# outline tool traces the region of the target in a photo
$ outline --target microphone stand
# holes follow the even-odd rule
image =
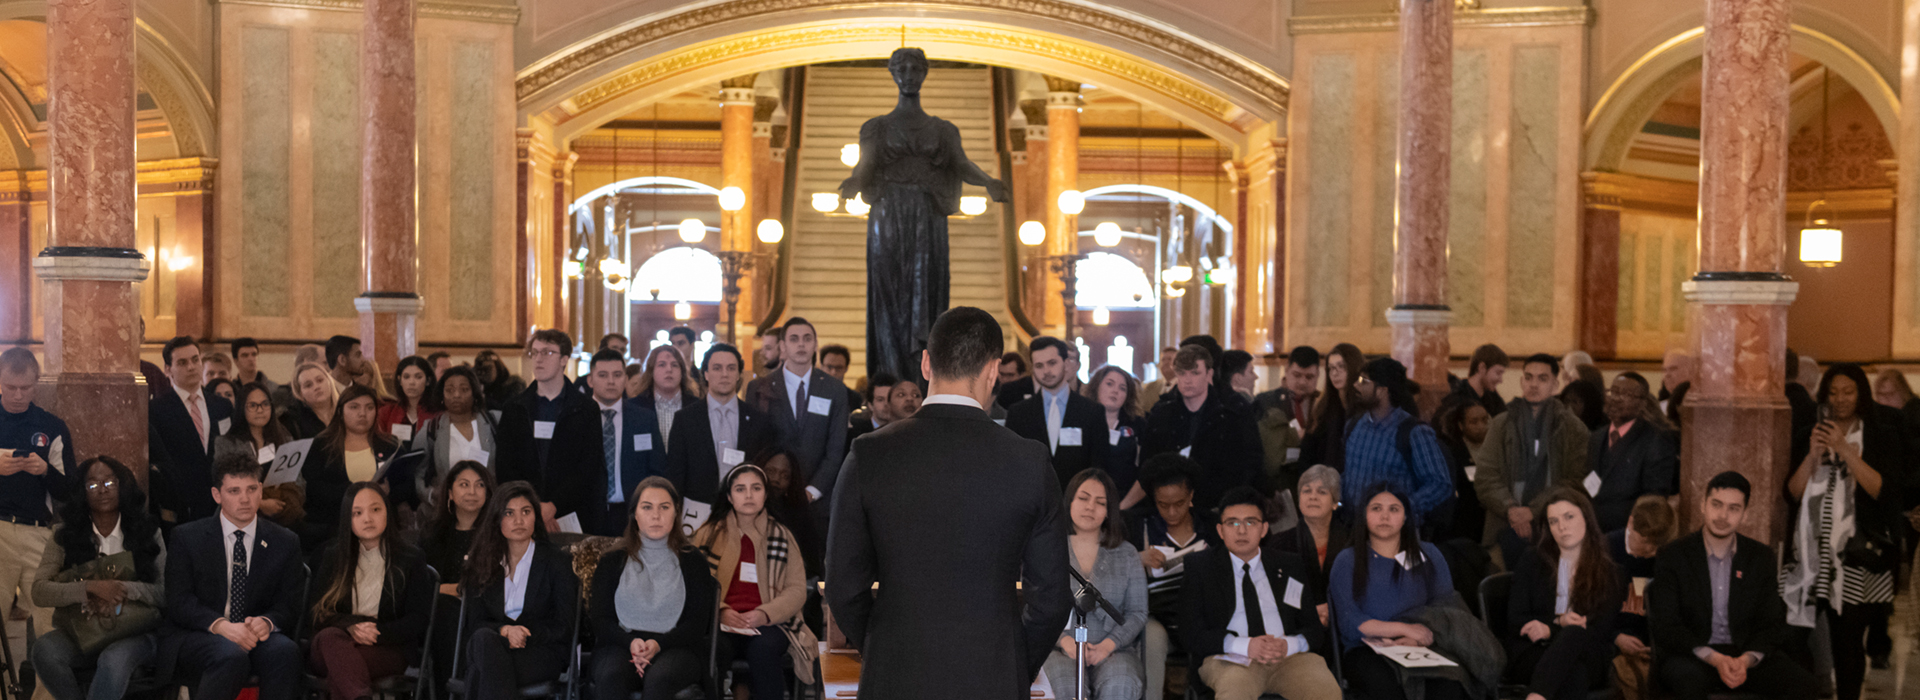
[[[1087,682],[1087,655],[1088,631],[1086,627],[1086,617],[1096,609],[1103,610],[1115,621],[1122,619],[1121,613],[1099,593],[1098,589],[1078,571],[1070,565],[1069,572],[1080,587],[1074,594],[1074,637],[1077,647],[1077,671],[1076,694],[1077,700],[1088,700]]]

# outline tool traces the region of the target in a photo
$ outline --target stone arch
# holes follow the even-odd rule
[[[137,82],[153,99],[170,126],[178,157],[205,156],[212,152],[215,133],[211,92],[180,50],[158,29],[143,19],[136,18],[135,77]],[[16,95],[0,96],[0,169],[24,167],[45,167],[44,163],[35,163],[27,133],[42,128],[28,105]],[[46,14],[45,2],[0,2],[0,20],[20,19],[44,22]]]

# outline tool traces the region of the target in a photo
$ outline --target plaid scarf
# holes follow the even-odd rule
[[[743,533],[753,540],[760,560],[757,564],[763,601],[778,596],[780,592],[776,587],[784,578],[790,560],[792,533],[763,511],[754,521],[760,528],[744,527],[737,513],[703,525],[694,538],[706,558],[713,576],[722,586],[721,600],[724,605],[725,589],[739,561],[739,540],[735,533]],[[806,625],[803,615],[793,615],[787,620],[775,623],[789,638],[789,653],[796,675],[809,684],[813,681],[813,662],[818,653],[818,639]]]

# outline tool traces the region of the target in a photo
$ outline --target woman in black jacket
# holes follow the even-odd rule
[[[594,700],[626,700],[638,689],[643,700],[665,700],[700,680],[712,616],[716,614],[716,584],[704,555],[691,545],[680,527],[683,499],[668,480],[655,476],[641,480],[629,501],[631,516],[619,545],[600,559],[594,575],[591,604],[596,643],[592,669]]]
[[[566,552],[548,542],[541,516],[541,501],[531,485],[521,480],[502,484],[495,495],[468,558],[461,590],[465,600],[465,627],[471,631],[465,652],[466,697],[472,700],[506,700],[519,698],[519,688],[551,680],[567,670],[574,641],[572,633],[578,602],[579,583]]]
[[[1507,678],[1528,686],[1527,700],[1584,698],[1588,690],[1607,681],[1606,670],[1615,655],[1615,618],[1624,600],[1625,584],[1600,532],[1590,500],[1576,489],[1563,486],[1550,489],[1534,522],[1537,545],[1527,551],[1515,569],[1507,611],[1510,629],[1498,631],[1507,636],[1508,659]]]
[[[390,509],[386,495],[377,484],[364,481],[349,485],[341,506],[347,513],[320,564],[316,597],[310,607],[315,629],[308,662],[313,672],[325,678],[330,697],[344,699],[369,698],[374,680],[403,673],[416,658],[433,604],[433,578],[420,550],[403,543],[389,521]]]
[[[344,497],[351,483],[375,480],[381,467],[398,451],[399,441],[377,430],[376,422],[378,400],[372,389],[350,384],[337,401],[333,419],[323,431],[314,438],[301,473],[307,484],[306,523],[301,533],[304,547],[309,553],[317,551],[339,531]]]

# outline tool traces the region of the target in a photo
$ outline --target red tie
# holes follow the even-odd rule
[[[1609,436],[1608,448],[1612,449],[1624,435],[1624,431],[1619,428],[1615,428],[1609,431],[1610,438]]]
[[[205,419],[200,404],[200,396],[195,393],[190,396],[189,405],[190,414],[196,427],[196,437],[202,442],[203,450],[207,447]]]

